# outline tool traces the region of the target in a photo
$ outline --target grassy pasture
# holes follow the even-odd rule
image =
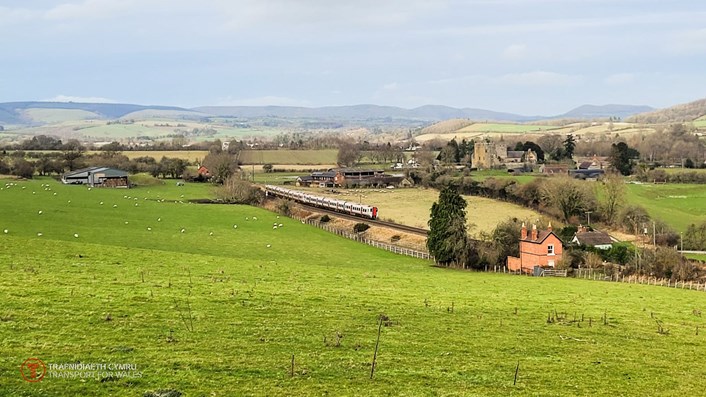
[[[706,320],[691,313],[705,306],[704,292],[571,279],[546,279],[455,271],[430,267],[427,262],[401,257],[339,238],[259,209],[240,206],[194,205],[143,199],[202,195],[202,185],[188,186],[193,192],[172,185],[126,190],[91,189],[44,180],[25,182],[0,191],[0,230],[8,228],[9,234],[0,233],[0,351],[0,392],[11,396],[80,395],[136,396],[155,389],[176,389],[188,395],[481,395],[485,396],[530,395],[574,396],[579,395],[698,395],[706,386],[706,364],[699,358],[706,347],[706,334],[695,335],[695,326],[704,327]],[[46,377],[41,383],[27,383],[19,376],[19,366],[27,357],[38,357],[48,363],[133,363],[144,375],[137,379],[63,379]],[[383,326],[374,381],[368,380],[380,312],[390,317],[389,326]],[[548,312],[568,313],[568,322],[547,323]],[[670,335],[658,335],[654,317],[662,321]],[[291,355],[296,355],[295,377],[289,377]],[[512,385],[517,361],[520,365],[517,386]],[[271,222],[282,222],[285,227],[273,231]],[[598,320],[607,312],[608,325]],[[584,322],[571,322],[575,314]]]
[[[485,123],[475,123],[457,130],[457,132],[485,132],[508,133],[527,133],[547,131],[558,128],[555,126],[520,124]]]
[[[699,224],[706,221],[706,189],[704,185],[694,184],[629,184],[627,191],[627,203],[636,204],[644,207],[651,216],[658,218],[679,231],[684,231],[692,223]]]
[[[334,197],[348,201],[361,202],[378,206],[381,219],[390,220],[407,225],[426,228],[432,204],[438,200],[439,191],[431,189],[416,188],[408,189],[340,189],[341,194],[332,194],[320,189],[300,189],[310,191],[314,194]],[[463,196],[467,203],[467,218],[470,234],[475,235],[482,231],[491,232],[498,223],[512,217],[520,219],[537,219],[542,216],[535,211],[513,204],[475,196]]]
[[[240,161],[244,164],[285,164],[328,165],[336,163],[338,150],[334,149],[312,150],[245,150],[240,152]]]
[[[96,113],[78,109],[56,109],[34,108],[29,108],[22,111],[22,116],[30,119],[35,122],[48,123],[57,123],[80,120],[91,119],[100,119],[103,117]]]

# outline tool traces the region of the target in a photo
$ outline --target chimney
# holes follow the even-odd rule
[[[548,232],[552,232],[552,227],[551,222],[549,222],[547,230]]]
[[[538,234],[537,229],[535,224],[533,224],[531,232],[531,240],[537,240],[538,236]]]
[[[526,240],[527,238],[527,229],[524,222],[522,223],[521,234],[521,240]]]

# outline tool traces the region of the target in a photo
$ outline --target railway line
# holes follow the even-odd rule
[[[299,202],[295,203],[303,208],[307,208],[317,212],[328,214],[342,218],[370,224],[393,229],[408,233],[424,236],[428,236],[428,230],[421,228],[414,227],[376,219],[367,219],[357,216],[339,212],[316,206],[306,204]]]

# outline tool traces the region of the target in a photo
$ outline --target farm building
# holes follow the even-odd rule
[[[65,173],[62,177],[62,182],[65,184],[79,184],[100,187],[120,187],[129,188],[128,176],[128,172],[107,167],[90,167]]]
[[[572,243],[580,245],[593,247],[606,250],[611,248],[614,241],[609,235],[603,232],[595,230],[590,230],[584,226],[580,226],[579,229],[571,241]]]
[[[605,174],[605,170],[599,169],[576,169],[574,170],[569,170],[568,172],[570,176],[576,179],[587,180],[596,180],[601,177]]]
[[[521,231],[519,247],[520,257],[508,257],[507,262],[508,270],[513,271],[521,271],[527,273],[532,273],[535,267],[547,268],[554,268],[561,259],[563,252],[563,247],[562,242],[557,235],[553,232],[550,224],[547,230],[539,232],[534,224],[529,235],[524,222]]]
[[[548,175],[567,175],[569,170],[569,166],[565,164],[552,164],[550,165],[541,165],[539,171],[542,173]]]

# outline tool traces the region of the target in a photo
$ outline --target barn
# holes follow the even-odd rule
[[[107,167],[89,167],[65,173],[62,177],[62,182],[65,184],[77,184],[86,185],[94,187],[118,187],[129,188],[128,173],[124,171]]]

